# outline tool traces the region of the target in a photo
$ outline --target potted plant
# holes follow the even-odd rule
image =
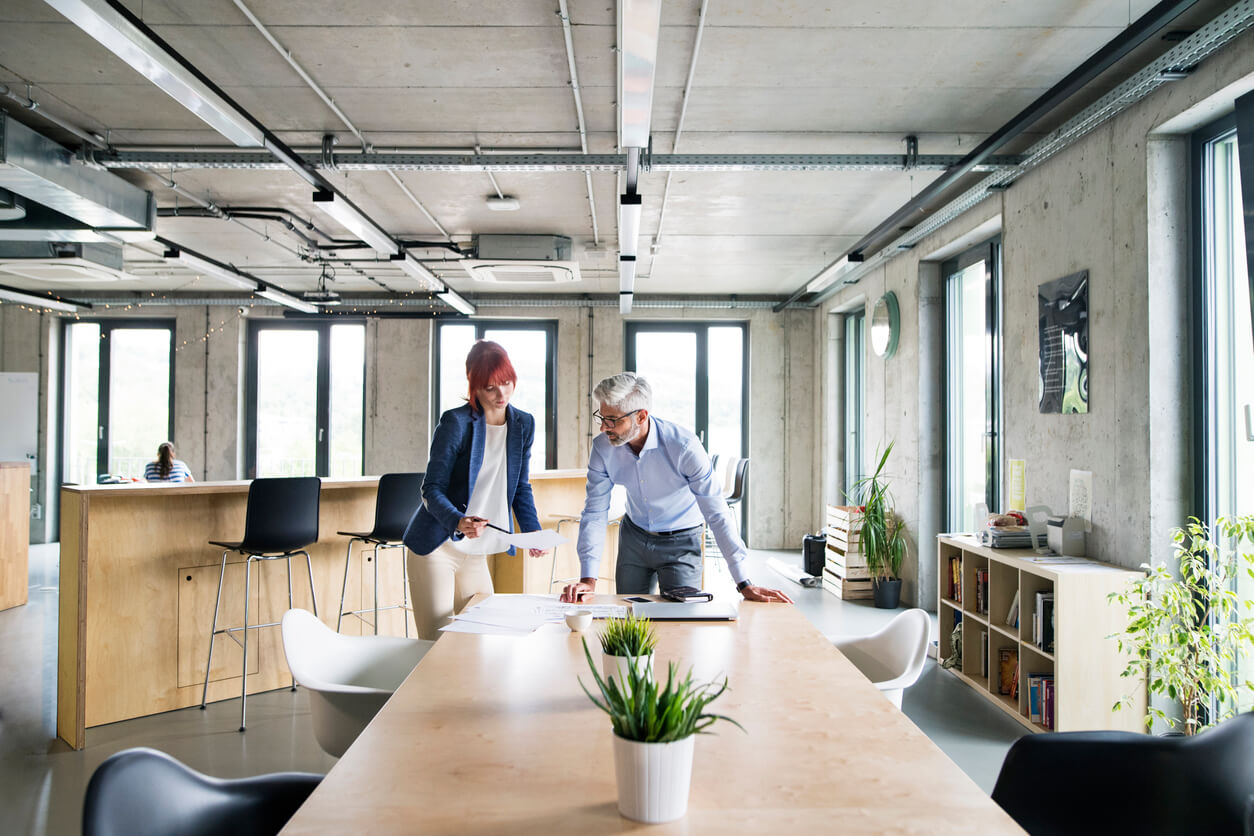
[[[894,609],[899,606],[901,587],[900,573],[906,550],[903,528],[892,512],[892,499],[882,474],[894,444],[890,442],[881,455],[876,469],[872,474],[857,481],[853,487],[855,502],[862,506],[862,520],[859,538],[862,552],[872,579],[874,603],[876,607]]]
[[[630,666],[638,666],[647,674],[651,675],[653,670],[653,657],[656,639],[651,623],[648,618],[638,618],[629,613],[625,619],[608,618],[599,637],[602,650],[602,671],[605,678],[616,677],[621,684],[628,681],[627,671]]]
[[[1239,654],[1254,652],[1254,601],[1241,601],[1234,588],[1235,579],[1245,571],[1254,577],[1254,552],[1240,550],[1243,542],[1254,544],[1254,514],[1233,520],[1221,517],[1215,525],[1225,542],[1215,543],[1207,526],[1193,517],[1185,527],[1172,530],[1177,567],[1141,565],[1148,575],[1133,581],[1125,592],[1110,594],[1110,599],[1128,607],[1129,623],[1124,632],[1115,635],[1120,651],[1132,654],[1122,676],[1147,681],[1149,693],[1180,704],[1181,715],[1178,719],[1159,706],[1149,705],[1145,719],[1147,730],[1157,721],[1188,736],[1227,720],[1238,711],[1238,693],[1245,690],[1254,695],[1254,682],[1237,683],[1233,673]],[[1117,711],[1132,701],[1126,698],[1113,705]]]
[[[627,818],[648,823],[661,823],[681,818],[687,810],[695,736],[702,733],[718,720],[725,720],[744,730],[734,719],[708,712],[708,706],[728,689],[726,679],[720,684],[694,682],[691,670],[680,680],[675,662],[668,663],[667,681],[663,688],[641,665],[629,665],[623,685],[617,680],[599,675],[585,639],[585,655],[601,696],[596,696],[580,681],[580,685],[593,703],[611,717],[619,812]]]

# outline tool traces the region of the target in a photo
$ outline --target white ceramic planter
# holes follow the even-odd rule
[[[614,656],[603,652],[602,659],[602,674],[607,680],[612,677],[617,679],[621,688],[625,688],[628,681],[629,669],[629,660],[633,657]],[[642,667],[652,677],[654,653],[643,657],[638,657],[637,668]]]
[[[675,820],[686,814],[688,804],[694,747],[695,735],[670,743],[642,743],[626,740],[615,735],[613,739],[619,810],[624,817],[646,823],[660,823]]]

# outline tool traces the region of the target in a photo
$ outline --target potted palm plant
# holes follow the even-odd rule
[[[599,690],[599,696],[595,695],[580,681],[580,685],[593,703],[611,717],[619,812],[627,818],[648,823],[661,823],[681,818],[687,810],[695,736],[704,732],[718,720],[725,720],[744,730],[734,719],[708,711],[708,706],[728,689],[726,679],[720,684],[695,682],[690,671],[680,680],[675,662],[668,663],[667,679],[664,688],[640,665],[629,665],[623,681],[600,676],[585,639],[584,648],[588,664]]]
[[[627,617],[622,619],[611,618],[606,620],[599,637],[603,653],[602,666],[603,675],[607,678],[616,676],[621,684],[628,681],[627,672],[629,667],[637,666],[651,675],[653,668],[653,655],[657,640],[648,618],[638,618],[629,613]]]
[[[854,501],[862,507],[862,520],[859,538],[862,552],[872,579],[874,605],[878,608],[897,608],[900,602],[901,582],[900,573],[906,550],[903,528],[892,511],[892,498],[883,475],[888,458],[894,446],[891,441],[884,450],[873,473],[855,482],[853,487]]]
[[[1180,706],[1180,718],[1151,703],[1144,720],[1148,731],[1158,719],[1161,728],[1180,731],[1190,736],[1234,716],[1241,691],[1254,696],[1254,682],[1239,683],[1233,673],[1239,655],[1254,652],[1254,602],[1241,600],[1234,587],[1236,578],[1245,572],[1254,578],[1254,552],[1241,550],[1243,541],[1254,545],[1254,514],[1234,519],[1220,518],[1215,525],[1223,539],[1217,544],[1207,526],[1195,518],[1171,532],[1175,547],[1176,567],[1142,565],[1147,574],[1134,580],[1125,592],[1110,594],[1110,599],[1128,607],[1128,628],[1115,635],[1120,650],[1132,656],[1121,676],[1148,683],[1148,691]],[[1133,702],[1127,697],[1112,706],[1116,711]]]

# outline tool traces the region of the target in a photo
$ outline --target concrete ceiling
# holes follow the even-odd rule
[[[917,135],[920,154],[965,154],[1153,6],[1152,0],[909,0],[808,0],[710,1],[682,130],[675,135],[697,34],[701,0],[668,0],[663,7],[652,121],[653,150],[659,154],[901,154],[905,135]],[[407,0],[243,0],[378,150],[450,152],[581,152],[558,0],[452,0],[436,4]],[[637,294],[789,296],[938,175],[938,171],[684,171],[668,174],[645,170],[640,176],[643,214]],[[0,0],[0,81],[44,109],[127,150],[237,149],[41,0]],[[483,172],[398,171],[397,176],[455,241],[466,246],[475,233],[528,233],[570,236],[581,283],[525,287],[527,293],[617,294],[617,172],[591,173],[597,235],[582,171],[504,171],[494,174],[500,190],[520,201],[519,212],[489,212],[484,199],[497,191]],[[343,154],[359,150],[359,141],[230,0],[127,0],[125,6],[281,140],[303,152],[333,133]],[[294,292],[313,288],[321,271],[300,239],[274,221],[161,216],[158,234]],[[310,187],[288,170],[226,170],[185,166],[114,172],[154,194],[161,209],[195,207],[167,184],[223,207],[284,207],[339,239],[352,235],[313,206]],[[590,154],[616,152],[616,3],[612,0],[568,0]],[[439,242],[445,238],[385,171],[322,172],[397,239]],[[125,248],[126,278],[109,284],[107,290],[202,294],[227,288],[163,257],[160,244],[147,242]],[[334,270],[333,289],[414,293],[416,282],[368,250],[322,251]],[[445,248],[411,250],[452,287],[469,295],[520,290],[473,281]],[[4,102],[11,116],[73,148],[78,141],[46,120]],[[1019,148],[1083,104],[1083,96],[1018,140]],[[1202,23],[1226,4],[1201,2],[1179,26]],[[26,288],[53,287],[0,272],[0,283]],[[1135,57],[1139,64],[1170,46],[1157,38]],[[1089,100],[1118,80],[1118,68],[1087,91]],[[60,282],[56,292],[104,288]]]

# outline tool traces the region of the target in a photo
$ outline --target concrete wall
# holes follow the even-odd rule
[[[831,315],[861,293],[872,301],[888,289],[896,291],[902,310],[902,342],[893,360],[867,357],[867,451],[890,438],[896,442],[891,470],[898,507],[912,533],[911,563],[921,551],[926,559],[906,570],[905,598],[935,607],[933,532],[919,526],[944,470],[935,466],[935,426],[929,411],[943,411],[944,405],[919,369],[937,361],[937,334],[926,309],[936,304],[935,264],[999,227],[1003,240],[1004,396],[1004,458],[1026,459],[1028,502],[1066,511],[1069,470],[1092,470],[1094,498],[1089,554],[1130,568],[1169,557],[1168,528],[1182,523],[1190,511],[1191,477],[1189,402],[1189,226],[1187,133],[1225,110],[1230,111],[1234,89],[1248,89],[1254,69],[1254,33],[1248,33],[1200,66],[1188,80],[1166,85],[1015,182],[1010,190],[987,200],[827,302],[815,317],[826,342],[840,317]],[[1084,415],[1041,415],[1038,408],[1037,286],[1084,268],[1090,272],[1090,412]],[[839,448],[825,457],[824,470],[841,467]],[[840,390],[826,389],[822,397],[840,400]],[[823,356],[823,363],[840,362],[840,356]]]
[[[635,313],[631,318],[747,321],[750,345],[750,418],[749,543],[758,548],[799,548],[802,535],[813,527],[814,457],[818,427],[813,384],[817,370],[813,316],[807,311],[776,314],[763,310],[675,310]],[[243,477],[243,386],[248,320],[279,315],[276,309],[256,308],[243,317],[235,307],[144,307],[142,316],[175,320],[175,445],[197,479],[226,480]],[[366,332],[366,395],[365,472],[425,469],[431,432],[430,405],[434,326],[430,319],[369,319]],[[591,388],[603,377],[622,371],[624,359],[624,319],[611,307],[528,307],[511,310],[484,309],[493,318],[556,320],[557,324],[557,467],[574,468],[585,466],[591,437]],[[55,497],[57,407],[47,389],[59,390],[60,362],[52,352],[60,345],[62,316],[24,311],[13,305],[0,305],[0,371],[41,371],[41,464],[37,480],[46,503]],[[55,517],[40,525],[32,524],[32,541],[43,542],[57,538]],[[133,312],[109,310],[98,315],[126,317]]]

